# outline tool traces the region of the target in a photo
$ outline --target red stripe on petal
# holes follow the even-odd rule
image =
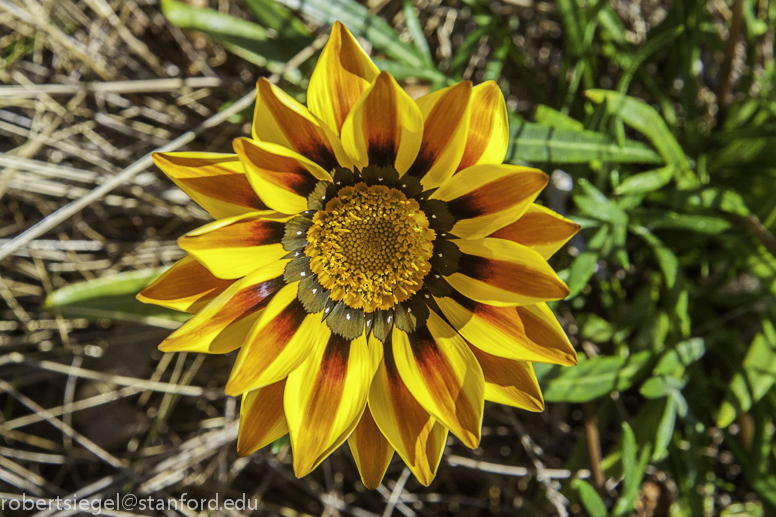
[[[187,323],[160,344],[160,350],[172,350],[185,349],[186,345],[201,339],[208,339],[210,343],[216,340],[220,332],[214,334],[212,329],[225,329],[229,326],[265,308],[275,293],[286,284],[281,276],[274,279],[252,285],[240,290],[230,297],[218,311],[199,324],[195,323],[197,317]],[[210,350],[215,353],[227,352],[238,347],[243,343],[232,343],[230,350]],[[191,328],[191,322],[196,326]],[[211,333],[212,337],[206,337]]]
[[[441,407],[448,401],[453,402],[456,419],[463,429],[471,430],[480,428],[480,422],[472,417],[479,414],[471,404],[466,396],[458,396],[459,392],[463,391],[461,384],[455,376],[453,368],[439,349],[435,340],[427,327],[417,329],[414,333],[408,334],[408,338],[413,355],[419,367],[422,376],[427,380],[426,385],[433,397]]]
[[[390,76],[386,74],[380,74],[373,89],[365,100],[364,109],[370,119],[364,121],[365,140],[367,145],[369,164],[383,166],[393,166],[397,155],[400,140],[396,105],[397,101]]]
[[[458,263],[458,271],[463,274],[472,278],[507,291],[541,297],[546,300],[566,298],[568,291],[564,284],[552,277],[525,265],[462,253]]]
[[[536,308],[532,306],[515,307],[525,329],[525,333],[528,338],[542,347],[559,351],[558,358],[554,361],[556,364],[569,365],[573,365],[577,364],[577,357],[574,349],[565,335],[563,329],[558,326],[552,326],[529,308]]]
[[[194,190],[217,200],[257,210],[267,210],[268,206],[262,202],[256,194],[245,176],[241,174],[224,175],[194,178],[179,178],[178,181],[188,186]]]
[[[533,196],[547,185],[548,177],[543,173],[530,174],[526,173],[506,176],[486,184],[458,198],[448,201],[448,207],[450,211],[457,220],[466,219],[499,212],[506,210],[516,205],[522,200]]]
[[[338,335],[332,334],[326,346],[318,373],[318,378],[315,382],[317,389],[309,399],[306,412],[309,421],[319,422],[322,426],[315,429],[315,433],[323,439],[327,437],[334,419],[326,417],[326,412],[329,412],[331,407],[337,407],[344,394],[343,389],[348,367],[350,348],[350,342]],[[312,449],[316,449],[310,442],[307,446]]]
[[[306,197],[312,192],[318,180],[298,161],[293,158],[268,152],[255,145],[251,145],[251,140],[242,139],[240,149],[246,158],[258,169],[272,173],[272,181],[286,189],[299,195]]]
[[[433,107],[425,119],[422,143],[418,156],[407,173],[419,178],[426,174],[448,147],[453,139],[467,112],[471,95],[472,87],[470,82],[466,81],[449,88]]]
[[[272,90],[272,85],[266,79],[260,79],[257,84],[259,91],[260,101],[266,106],[295,151],[330,171],[339,165],[330,144],[323,139],[321,130],[309,120],[288,107],[277,98]]]
[[[493,233],[491,237],[510,240],[529,247],[561,241],[569,238],[579,231],[582,226],[559,217],[553,217],[545,213],[529,211],[513,223],[502,228]]]

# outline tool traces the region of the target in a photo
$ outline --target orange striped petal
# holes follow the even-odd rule
[[[277,144],[292,150],[329,171],[340,165],[335,148],[339,143],[334,133],[330,130],[310,113],[307,108],[264,78],[260,78],[257,83],[257,96],[252,133],[253,139]]]
[[[458,261],[458,272],[454,273],[446,278],[450,285],[464,295],[476,301],[498,306],[524,305],[565,298],[569,292],[568,288],[560,279],[543,257],[533,250],[516,243],[500,239],[485,238],[474,240],[461,239],[452,241],[457,245],[462,253]]]
[[[407,173],[421,179],[424,189],[432,189],[440,186],[456,171],[464,152],[469,126],[472,86],[470,82],[466,81],[453,86],[425,95],[416,101],[423,115],[424,120],[423,139],[418,156]]]
[[[306,475],[347,439],[360,421],[367,402],[368,389],[381,358],[379,347],[370,347],[364,334],[351,342],[335,334],[331,334],[325,324],[318,322],[319,332],[328,335],[324,342],[318,342],[306,360],[288,376],[284,398],[284,405],[293,454],[294,472],[299,477]]]
[[[167,352],[182,351],[213,353],[224,353],[232,351],[242,345],[252,324],[256,321],[261,310],[267,306],[272,297],[285,284],[282,277],[286,260],[261,269],[234,283],[163,341],[159,346],[160,350]]]
[[[287,254],[281,243],[284,234],[286,218],[280,219],[267,219],[262,213],[249,213],[242,215],[218,220],[201,227],[179,238],[178,245],[192,255],[214,275],[219,278],[228,279],[240,278],[262,267],[276,262]]]
[[[369,408],[379,429],[422,485],[428,486],[435,476],[446,443],[447,429],[433,418],[417,401],[404,384],[398,370],[390,341],[386,341],[384,360],[378,369],[372,382],[369,394]]]
[[[144,303],[151,303],[176,310],[194,314],[226,289],[233,281],[220,279],[215,276],[189,254],[165,271],[137,295],[138,300]]]
[[[458,293],[452,297],[435,298],[436,302],[451,325],[472,345],[489,354],[516,360],[567,365],[576,364],[576,354],[560,328],[559,336],[556,331],[551,335],[554,339],[544,339],[542,344],[531,340],[526,333],[526,328],[514,307],[498,307],[473,301]],[[532,324],[538,316],[530,316]]]
[[[451,233],[461,238],[472,239],[483,238],[498,229],[517,220],[528,208],[548,182],[548,176],[543,172],[536,169],[511,165],[475,165],[458,173],[432,194],[431,198],[446,201],[448,208],[456,221]]]
[[[152,155],[155,164],[180,188],[191,198],[217,219],[255,211],[268,210],[268,206],[261,201],[250,185],[245,175],[244,168],[237,155],[231,154],[182,152],[178,153],[156,153]]]
[[[483,408],[483,375],[479,364],[461,336],[432,311],[427,321],[427,326],[408,334],[394,327],[392,337],[393,352],[397,368],[406,387],[422,407],[438,420],[470,448],[475,448],[479,445]]]
[[[284,287],[273,297],[259,319],[250,330],[236,360],[225,389],[226,395],[236,395],[275,383],[288,376],[290,372],[297,368],[320,342],[328,338],[320,322],[320,315],[308,314],[297,297],[299,283],[294,283]]]
[[[331,176],[320,166],[299,154],[277,144],[252,140],[244,138],[234,140],[233,146],[245,167],[247,178],[254,189],[272,209],[285,214],[294,214],[307,210],[307,197],[313,190],[318,181],[331,181]]]
[[[506,106],[502,92],[494,81],[488,81],[473,88],[472,92],[471,113],[465,149],[460,163],[457,169],[459,171],[471,166],[479,164],[499,164],[503,162],[508,148],[509,138],[508,120]]]
[[[243,395],[240,413],[239,430],[237,446],[237,453],[241,456],[246,456],[271,443],[288,433],[288,430],[283,409],[283,395],[286,381],[285,379],[266,387],[251,391]]]
[[[516,307],[517,312],[523,324],[526,334],[530,340],[536,343],[545,350],[555,350],[564,357],[565,361],[555,360],[549,362],[564,365],[577,365],[577,359],[576,352],[554,314],[544,302],[539,304]]]
[[[514,222],[494,232],[491,237],[509,240],[516,242],[535,250],[546,259],[550,257],[556,252],[574,235],[581,229],[580,225],[563,217],[555,212],[540,205],[532,204],[524,214]]]
[[[475,347],[470,348],[481,365],[485,380],[485,399],[490,401],[531,411],[543,411],[544,403],[540,388],[531,362],[519,361],[490,355]]]
[[[404,174],[416,158],[420,147],[423,128],[422,116],[416,104],[398,85],[393,77],[385,72],[381,72],[354,106],[342,127],[342,139],[343,147],[360,169],[367,165],[394,166],[400,175]]]
[[[307,93],[307,103],[310,111],[317,116],[338,134],[348,114],[361,96],[380,72],[345,26],[338,21],[334,24],[330,37],[319,58],[310,80]]]
[[[364,412],[358,425],[348,439],[348,443],[361,477],[362,483],[369,489],[375,489],[381,484],[382,480],[394,454],[394,450],[379,429],[376,424],[370,410],[367,408]]]

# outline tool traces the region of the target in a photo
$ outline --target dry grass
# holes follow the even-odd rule
[[[245,125],[226,122],[217,114],[225,102],[248,99],[258,71],[196,35],[185,34],[166,23],[157,3],[144,0],[0,0],[0,187],[0,297],[0,497],[80,498],[106,501],[127,494],[164,500],[248,497],[262,514],[368,515],[499,514],[565,515],[570,508],[558,481],[579,473],[562,470],[580,433],[582,413],[559,405],[539,416],[494,405],[486,413],[483,447],[471,452],[452,439],[436,480],[428,489],[419,485],[396,458],[378,491],[364,490],[346,446],[304,480],[293,477],[288,446],[239,459],[234,451],[239,403],[222,392],[233,357],[159,353],[155,347],[170,330],[131,324],[97,324],[41,310],[45,295],[63,286],[120,272],[169,265],[183,255],[174,243],[177,236],[206,222],[209,217],[152,167],[147,153],[161,147],[228,152],[232,139],[246,133]],[[440,8],[437,23],[443,31],[450,10]],[[217,514],[245,515],[251,512],[221,508]],[[69,515],[74,512],[54,511],[37,515]],[[196,514],[185,508],[166,515]],[[212,127],[216,129],[192,134],[191,129]],[[147,515],[165,512],[136,511]]]

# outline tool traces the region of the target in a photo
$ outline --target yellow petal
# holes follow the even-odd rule
[[[347,116],[355,104],[380,72],[345,26],[338,21],[334,24],[330,37],[319,58],[310,80],[307,93],[307,103],[310,111],[317,116],[338,134]]]
[[[367,408],[364,412],[359,423],[348,439],[348,443],[361,477],[362,483],[369,489],[375,489],[380,485],[393,456],[394,450],[376,425],[370,410]]]
[[[549,362],[564,365],[577,365],[577,359],[576,352],[554,314],[545,303],[534,304],[515,308],[524,326],[527,337],[545,349],[553,349],[565,355],[565,360],[554,360]]]
[[[225,389],[226,395],[235,395],[272,384],[284,378],[301,364],[318,343],[328,338],[325,326],[320,323],[320,315],[308,314],[297,297],[299,282],[284,287],[274,296],[262,313],[261,317],[251,329],[237,357]]]
[[[470,119],[465,149],[460,163],[457,169],[459,171],[471,166],[479,164],[499,164],[503,162],[508,148],[509,138],[508,120],[506,106],[503,95],[497,84],[492,81],[488,81],[473,88]]]
[[[253,125],[253,139],[278,144],[296,152],[329,171],[340,165],[333,143],[330,137],[333,133],[327,134],[322,124],[301,104],[280,89],[276,87],[264,78],[260,78],[257,83],[257,97]]]
[[[245,167],[247,177],[253,188],[272,209],[285,214],[294,214],[307,210],[307,197],[313,190],[318,181],[331,181],[331,176],[320,166],[299,154],[277,144],[252,140],[240,137],[233,142],[234,148]]]
[[[516,360],[567,365],[576,364],[576,354],[560,328],[560,337],[555,331],[551,335],[552,339],[543,339],[541,345],[529,338],[521,318],[514,307],[498,307],[473,301],[460,294],[450,297],[435,298],[436,302],[451,325],[471,344],[489,354]],[[537,317],[529,313],[533,325]]]
[[[160,344],[159,349],[166,352],[177,351],[185,351],[207,353],[225,353],[240,347],[246,339],[249,330],[261,311],[266,307],[272,297],[284,284],[282,277],[286,261],[282,261],[261,269],[234,283],[174,332]]]
[[[515,221],[524,213],[548,182],[548,176],[540,170],[512,165],[475,165],[460,172],[450,179],[431,195],[431,199],[440,199],[447,202],[448,208],[456,221],[451,233],[464,239],[476,239],[485,237],[502,227]]]
[[[458,84],[426,95],[418,99],[417,103],[424,117],[423,138],[418,157],[407,172],[413,176],[420,178],[424,189],[432,189],[440,186],[455,172],[462,158],[466,143],[469,125],[472,86],[470,82],[466,81]]]
[[[462,253],[458,261],[458,272],[454,273],[446,278],[450,285],[464,295],[476,301],[497,306],[524,305],[565,298],[569,292],[567,287],[542,257],[537,252],[519,244],[501,239],[486,238],[475,240],[460,239],[452,241],[457,245]]]
[[[543,411],[544,403],[540,388],[531,362],[519,361],[493,356],[474,347],[470,348],[481,365],[485,380],[485,399],[494,402],[532,411]]]
[[[368,390],[379,360],[374,349],[369,348],[365,334],[350,342],[335,334],[330,334],[326,341],[317,343],[305,361],[288,376],[284,398],[284,405],[293,454],[294,472],[299,477],[306,475],[347,439],[358,424],[366,406]],[[319,323],[320,331],[328,333],[328,329],[324,323]]]
[[[196,312],[225,290],[225,289],[234,282],[217,278],[195,259],[191,255],[187,255],[165,271],[147,287],[137,294],[137,299],[144,303],[151,303],[176,310],[192,313]]]
[[[421,406],[444,425],[466,445],[472,449],[479,445],[483,408],[483,374],[478,362],[462,338],[438,316],[432,310],[427,321],[427,326],[408,334],[394,327],[392,335],[393,352],[397,368],[405,385]]]
[[[267,219],[262,213],[250,213],[215,221],[186,234],[178,239],[178,245],[192,255],[208,269],[215,277],[226,279],[240,278],[264,266],[275,263],[287,254],[281,243],[284,235],[286,218]]]
[[[240,413],[239,430],[237,446],[237,453],[241,456],[246,456],[284,436],[288,431],[283,409],[283,396],[286,379],[266,387],[251,391],[243,395]]]
[[[390,342],[386,341],[384,360],[378,369],[372,382],[369,394],[369,408],[379,429],[422,485],[428,486],[434,478],[446,443],[447,429],[433,418],[416,400],[404,384],[397,368]]]
[[[180,188],[196,202],[217,219],[238,215],[248,212],[268,210],[268,206],[263,203],[252,189],[245,175],[244,168],[236,154],[178,152],[176,153],[156,153],[152,155],[155,164]]]
[[[385,72],[381,72],[353,107],[342,127],[342,143],[345,150],[359,168],[364,168],[367,164],[381,166],[394,166],[400,175],[404,174],[416,158],[420,147],[423,128],[422,116],[416,104],[398,85],[393,77]]]
[[[491,237],[504,239],[513,241],[535,250],[546,259],[550,257],[556,252],[574,235],[581,229],[580,225],[563,217],[555,212],[540,205],[532,204],[524,214],[516,221],[494,232]]]

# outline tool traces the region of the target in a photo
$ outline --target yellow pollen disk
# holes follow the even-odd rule
[[[431,268],[429,260],[433,252],[434,230],[430,229],[428,220],[415,200],[408,200],[402,192],[382,185],[368,186],[362,182],[353,187],[344,187],[338,192],[338,197],[328,202],[325,209],[317,212],[307,233],[308,244],[304,253],[311,258],[310,266],[323,287],[331,290],[330,299],[342,300],[351,307],[370,312],[380,309],[387,309],[407,299],[421,288],[423,279]]]

